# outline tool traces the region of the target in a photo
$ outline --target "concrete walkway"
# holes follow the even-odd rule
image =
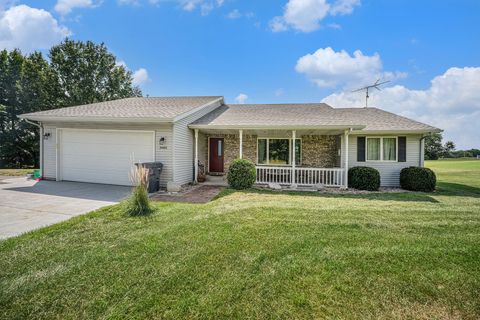
[[[0,178],[0,240],[21,234],[28,231],[63,221],[75,216],[109,205],[117,203],[129,195],[131,188],[127,187],[73,182],[38,181],[27,180],[23,177],[19,178],[4,177]]]

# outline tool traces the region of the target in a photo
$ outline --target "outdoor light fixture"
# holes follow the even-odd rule
[[[49,132],[46,133],[45,132],[43,136],[45,140],[49,140],[48,139],[51,135],[51,133]]]
[[[160,137],[159,143],[160,145],[164,145],[166,142],[166,138],[164,137]]]

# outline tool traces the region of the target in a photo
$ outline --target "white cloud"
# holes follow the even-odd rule
[[[480,141],[478,137],[478,123],[480,123],[480,67],[466,67],[464,68],[450,68],[444,74],[434,77],[431,81],[431,86],[425,90],[416,90],[398,85],[389,87],[371,94],[369,105],[374,106],[433,125],[445,130],[444,134],[445,140],[453,140],[459,148],[480,147]],[[336,107],[364,107],[364,93],[343,92],[331,94],[322,101]]]
[[[334,2],[331,8],[330,13],[332,15],[342,15],[351,14],[356,6],[359,6],[361,1],[359,0],[336,0],[338,1]]]
[[[329,28],[338,30],[342,29],[342,26],[336,23],[331,23],[327,25],[328,28],[329,26]]]
[[[227,18],[232,19],[238,19],[242,17],[242,16],[241,12],[237,9],[235,9],[233,10],[227,14]]]
[[[360,0],[339,0],[335,1],[331,4],[325,0],[289,0],[285,6],[284,9],[283,15],[274,17],[270,22],[270,27],[273,32],[278,32],[285,31],[291,28],[301,32],[311,32],[320,28],[320,22],[329,15],[343,15],[352,13],[355,6],[360,5]]]
[[[213,4],[211,3],[205,3],[201,5],[201,15],[204,16],[208,15],[214,8]]]
[[[282,88],[278,88],[280,89],[275,90],[275,96],[279,97],[284,95],[284,89]]]
[[[244,104],[248,98],[248,95],[244,94],[245,93],[241,93],[235,98],[235,102],[239,104]]]
[[[140,68],[134,72],[133,75],[133,84],[136,85],[140,85],[144,84],[149,81],[148,71],[144,68]]]
[[[96,3],[92,0],[58,0],[54,8],[55,10],[56,11],[62,15],[66,15],[70,13],[73,9],[78,8],[92,8],[98,6],[98,3]]]
[[[400,72],[384,72],[382,62],[378,53],[371,56],[365,55],[359,50],[355,51],[352,56],[344,50],[337,52],[330,47],[326,48],[321,48],[312,54],[308,54],[298,59],[295,69],[299,73],[301,73],[320,87],[336,87],[340,85],[345,86],[360,86],[379,79],[393,79],[405,77],[407,74]]]
[[[0,12],[0,49],[11,49],[18,48],[23,51],[28,52],[39,49],[47,49],[59,42],[72,33],[69,29],[60,25],[54,17],[48,12],[42,9],[32,8],[26,5],[19,5],[10,8],[6,11]]]
[[[200,8],[201,15],[204,16],[208,15],[213,9],[223,6],[224,2],[223,0],[214,0],[216,1],[210,0],[178,0],[180,3],[181,8],[186,11],[192,12],[193,11],[198,7]]]
[[[269,24],[270,28],[273,32],[280,32],[287,31],[288,29],[288,27],[283,18],[284,17],[277,16],[272,19]]]
[[[140,5],[139,0],[117,0],[118,4],[123,5],[132,5],[137,6],[135,5]],[[149,3],[153,5],[156,5],[158,2],[158,0],[149,0]]]
[[[202,16],[206,16],[210,14],[211,11],[224,5],[225,0],[117,0],[118,5],[127,5],[140,6],[146,3],[157,7],[160,3],[164,3],[169,2],[174,3],[180,7],[184,11],[192,12],[199,8]],[[64,0],[67,1],[88,1],[86,0]],[[99,1],[104,1],[102,0],[96,0]]]

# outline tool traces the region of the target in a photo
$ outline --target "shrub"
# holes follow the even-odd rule
[[[148,184],[148,169],[141,166],[132,169],[130,174],[130,178],[134,186],[131,196],[124,202],[124,212],[131,216],[138,216],[147,215],[151,213],[152,209],[150,205],[147,188]]]
[[[431,192],[435,190],[436,182],[436,176],[434,172],[429,168],[415,167],[409,167],[401,170],[400,177],[400,184],[402,188],[407,190],[416,191]]]
[[[255,182],[256,178],[256,170],[255,165],[251,162],[247,160],[242,159],[238,159],[233,161],[230,165],[227,177],[228,182],[231,188],[238,189],[238,190],[245,189],[252,187]]]
[[[348,170],[348,187],[362,190],[377,191],[380,186],[380,175],[379,171],[373,168],[369,167],[364,167],[358,166],[360,167],[353,167]]]

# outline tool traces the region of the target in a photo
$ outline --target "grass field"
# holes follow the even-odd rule
[[[200,318],[234,318],[437,319],[480,319],[480,161],[438,161],[428,163],[437,173],[439,180],[438,191],[431,194],[415,193],[354,195],[325,195],[298,193],[291,194],[255,191],[241,192],[226,191],[216,200],[204,205],[164,203],[155,204],[156,213],[146,218],[125,217],[113,206],[0,243],[0,317],[4,319],[43,318],[47,319],[108,318]]]
[[[27,173],[33,173],[33,170],[35,169],[0,169],[0,176],[26,176]]]

